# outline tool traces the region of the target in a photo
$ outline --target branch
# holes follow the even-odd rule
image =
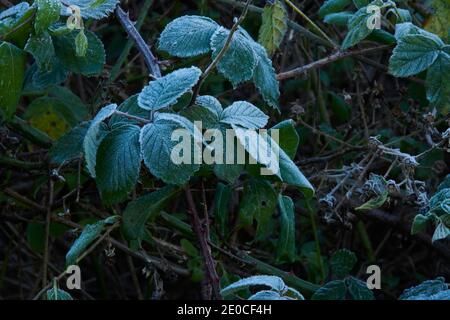
[[[196,233],[198,238],[203,258],[204,258],[205,270],[206,275],[209,280],[212,287],[215,299],[219,300],[223,299],[220,293],[220,284],[219,286],[220,279],[216,271],[215,266],[215,262],[211,254],[211,249],[209,245],[207,240],[207,236],[205,230],[200,221],[199,215],[190,189],[188,186],[185,190],[186,197],[189,207],[189,211],[191,218],[192,226]]]
[[[348,57],[366,54],[369,53],[390,48],[392,45],[381,45],[381,46],[366,48],[357,50],[349,51],[338,51],[326,57],[303,66],[284,72],[277,74],[277,80],[283,80],[296,77],[310,70],[317,68],[323,67],[323,66],[338,60]]]
[[[152,76],[157,77],[155,78],[161,77],[161,73],[159,65],[157,60],[144,40],[137,30],[135,26],[130,20],[128,13],[125,13],[122,8],[118,5],[115,10],[115,13],[121,24],[127,33],[136,43],[138,49],[143,56],[148,68],[152,71]]]

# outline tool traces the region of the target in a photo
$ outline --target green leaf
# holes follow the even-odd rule
[[[430,220],[429,216],[424,215],[420,214],[417,214],[414,218],[411,228],[411,234],[413,235],[425,230],[429,220]]]
[[[447,39],[449,35],[449,23],[448,18],[450,15],[450,3],[446,0],[432,0],[431,6],[434,10],[433,14],[428,17],[425,23],[425,29],[433,33],[439,35],[443,39]]]
[[[202,71],[196,67],[191,67],[189,68],[185,68],[179,69],[165,76],[150,82],[141,92],[138,97],[138,105],[142,108],[148,110],[157,110],[168,107],[176,103],[179,97],[191,89],[198,81]]]
[[[242,279],[229,285],[221,290],[221,294],[225,296],[230,295],[248,287],[253,286],[266,286],[277,292],[283,292],[286,290],[286,286],[282,279],[278,277],[274,276],[262,275],[258,275]]]
[[[81,157],[83,153],[83,142],[88,129],[90,125],[90,122],[83,122],[75,127],[70,131],[57,140],[50,150],[49,155],[50,155],[51,163],[57,164],[61,164]]]
[[[181,185],[188,181],[193,174],[199,169],[199,165],[194,163],[192,156],[195,152],[192,148],[198,148],[196,143],[191,144],[191,150],[182,150],[188,153],[187,157],[190,157],[189,165],[185,163],[177,164],[171,159],[171,155],[173,148],[179,143],[176,141],[172,141],[171,136],[173,131],[184,127],[177,122],[162,120],[156,120],[152,123],[145,125],[141,130],[140,138],[141,150],[144,162],[151,174],[167,183]],[[187,145],[184,141],[180,142],[183,146]]]
[[[443,277],[439,277],[434,280],[429,280],[425,281],[418,285],[405,290],[400,296],[398,300],[414,300],[423,299],[434,295],[440,292],[448,290],[448,286],[445,282],[445,280]]]
[[[447,115],[450,111],[450,54],[441,51],[435,61],[427,71],[426,86],[427,98],[433,106],[435,106],[443,115]]]
[[[227,124],[233,125],[237,125],[245,128],[252,129],[256,129],[264,127],[267,124],[268,118],[261,110],[252,104],[248,102],[244,101],[236,101],[231,105],[223,110],[220,121]]]
[[[382,176],[374,174],[370,174],[370,180],[373,185],[374,192],[376,193],[375,197],[355,209],[356,211],[365,210],[370,210],[378,208],[382,206],[386,201],[388,197],[389,193],[386,180]]]
[[[290,158],[294,159],[295,155],[296,155],[300,139],[298,134],[295,128],[295,122],[291,119],[287,119],[277,124],[270,129],[271,130],[275,129],[279,131],[279,145]]]
[[[66,266],[73,265],[77,265],[77,260],[80,256],[88,247],[92,242],[100,236],[104,229],[108,225],[112,225],[118,221],[120,217],[118,216],[112,216],[99,221],[94,224],[89,224],[84,227],[81,234],[75,241],[66,255]]]
[[[353,16],[352,12],[343,11],[345,12],[333,13],[329,14],[324,17],[324,22],[329,24],[333,24],[339,26],[347,26],[349,21]]]
[[[3,40],[14,44],[21,48],[24,46],[28,38],[33,27],[34,17],[36,9],[34,6],[30,7],[28,3],[22,2],[0,13],[0,34]]]
[[[352,277],[349,277],[345,279],[345,280],[348,290],[354,301],[355,300],[373,300],[375,299],[372,291],[368,288],[366,283],[356,278]]]
[[[277,260],[281,261],[285,257],[291,262],[295,261],[296,255],[296,248],[295,241],[296,243],[295,230],[295,217],[294,204],[291,198],[287,196],[282,196],[281,193],[278,197],[278,205],[280,209],[280,234],[277,245]]]
[[[217,185],[215,194],[213,215],[215,224],[213,225],[217,226],[218,232],[222,237],[228,237],[228,225],[229,217],[230,213],[229,208],[232,192],[232,188],[229,186],[219,182]]]
[[[140,127],[130,124],[123,124],[112,129],[104,138],[100,144],[96,155],[97,159],[95,168],[97,185],[99,189],[103,201],[108,204],[118,203],[125,199],[128,193],[132,191],[137,182],[139,176],[141,157],[139,139]]]
[[[420,34],[403,35],[394,49],[389,62],[389,72],[393,75],[399,77],[407,77],[418,73],[426,69],[432,65],[438,57],[439,51],[443,45],[439,38],[433,38]]]
[[[320,18],[324,18],[326,16],[330,14],[339,13],[352,3],[351,0],[326,0],[322,5],[319,10],[318,13]]]
[[[287,30],[287,19],[288,19],[286,10],[283,4],[278,0],[276,0],[273,5],[267,4],[264,8],[262,15],[262,23],[259,32],[258,42],[266,49],[269,55],[272,55],[279,47],[282,41]]]
[[[368,5],[371,1],[372,0],[353,0],[353,5],[354,3],[355,7],[359,9],[363,7]]]
[[[88,18],[99,19],[107,17],[111,12],[113,12],[116,6],[119,2],[119,0],[65,0],[64,4],[78,6],[80,9],[80,13],[83,18]],[[62,10],[61,14],[69,15],[65,6]]]
[[[84,154],[86,161],[87,168],[91,176],[95,179],[95,170],[96,158],[97,150],[101,142],[105,135],[105,131],[102,128],[102,122],[113,114],[117,107],[117,104],[111,104],[106,106],[100,110],[91,122],[86,134],[83,144]]]
[[[219,26],[216,22],[209,18],[200,16],[183,16],[174,20],[167,25],[161,34],[159,41],[159,49],[167,52],[173,56],[182,57],[190,57],[204,54],[210,51],[210,42],[212,36]]]
[[[342,44],[342,50],[345,50],[355,45],[368,36],[372,31],[372,29],[368,28],[367,23],[368,18],[373,14],[368,12],[366,7],[362,7],[351,17],[347,24],[348,28],[348,32],[345,37]]]
[[[15,112],[19,101],[25,72],[26,56],[24,52],[15,46],[6,42],[0,43],[0,93],[1,91],[0,100],[0,111],[7,120],[11,119]]]
[[[444,189],[450,188],[450,174],[447,174],[447,175],[444,179],[439,185],[437,189],[438,192]]]
[[[252,44],[244,33],[243,29],[238,29],[234,34],[228,49],[220,61],[217,66],[218,71],[224,75],[232,84],[234,88],[239,84],[251,78],[257,63],[257,59],[254,52]],[[225,44],[229,35],[230,31],[220,26],[215,32],[211,38],[212,58],[215,59]]]
[[[291,300],[289,299],[281,296],[278,292],[274,291],[267,290],[263,290],[254,294],[247,299],[250,300]]]
[[[244,193],[240,203],[239,212],[240,221],[243,226],[252,225],[254,218],[257,222],[257,233],[256,237],[259,239],[265,238],[270,232],[270,221],[275,211],[277,203],[277,194],[272,185],[267,180],[257,179],[251,179],[244,187]]]
[[[58,85],[66,79],[68,74],[68,69],[64,68],[58,58],[54,56],[51,62],[50,70],[40,70],[35,62],[27,71],[23,91],[24,95],[31,92],[33,93],[38,92],[43,92],[49,87],[54,85]]]
[[[24,50],[30,53],[34,58],[39,69],[41,70],[50,71],[52,67],[53,62],[55,58],[55,52],[52,39],[48,32],[44,32],[40,34],[31,34],[25,46]]]
[[[142,196],[128,204],[123,214],[123,224],[122,226],[124,234],[128,240],[132,241],[134,240],[141,241],[145,235],[145,224],[150,220],[152,222],[172,197],[177,193],[179,189],[173,186],[167,186]]]
[[[327,283],[316,291],[314,294],[311,299],[314,300],[345,300],[346,290],[346,286],[344,280],[335,280]]]
[[[76,30],[65,35],[53,37],[56,54],[64,66],[65,67],[73,72],[82,74],[86,76],[92,76],[100,74],[102,72],[105,61],[105,51],[102,43],[93,32],[86,31],[85,35],[87,39],[87,48],[84,56],[77,56],[76,40],[77,34]]]
[[[85,34],[83,29],[81,29],[75,38],[75,48],[76,56],[80,57],[84,57],[86,54],[88,46],[88,40]]]
[[[59,20],[61,8],[61,4],[59,0],[36,0],[37,7],[37,11],[34,25],[36,33],[39,34],[47,30],[49,26]]]
[[[53,288],[50,289],[46,291],[47,296],[47,300],[73,300],[73,299],[70,294],[63,290],[58,288],[56,281],[55,282]]]
[[[253,81],[266,102],[270,107],[277,109],[279,104],[280,91],[279,90],[279,83],[276,78],[276,74],[271,61],[268,56],[265,50],[262,46],[255,42],[253,42],[252,46],[256,56],[257,57],[257,61],[253,76]]]
[[[339,278],[343,278],[348,275],[353,268],[357,261],[356,255],[352,252],[346,249],[340,249],[334,253],[330,260],[330,266],[334,275]]]

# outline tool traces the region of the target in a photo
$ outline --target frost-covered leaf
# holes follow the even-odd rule
[[[279,47],[282,41],[287,30],[287,19],[288,19],[286,10],[283,4],[278,0],[277,0],[271,5],[266,5],[263,12],[262,17],[262,23],[259,32],[258,42],[265,48],[271,56]]]
[[[443,222],[439,222],[433,234],[432,241],[433,242],[445,239],[450,236],[450,228],[447,227]]]
[[[34,27],[37,34],[39,34],[47,30],[50,25],[59,20],[61,8],[62,6],[60,0],[36,0],[37,9]]]
[[[389,72],[393,75],[399,77],[407,77],[418,73],[426,69],[432,65],[438,57],[440,50],[443,45],[442,41],[436,37],[432,38],[421,34],[411,34],[402,36],[394,50],[389,62]]]
[[[235,88],[239,84],[251,78],[257,63],[257,59],[254,52],[252,43],[249,40],[241,28],[234,33],[230,44],[226,52],[216,67],[232,84]],[[224,46],[229,35],[230,31],[222,27],[219,27],[212,36],[210,45],[213,52],[212,57],[214,60]]]
[[[142,108],[148,110],[157,110],[168,107],[176,103],[179,97],[191,89],[197,82],[201,74],[201,70],[196,67],[179,69],[165,76],[150,82],[141,92],[138,97],[138,105]]]
[[[352,252],[346,249],[340,249],[333,254],[330,260],[330,266],[334,275],[339,278],[342,278],[348,275],[353,268],[357,260],[356,255]]]
[[[219,26],[216,22],[209,18],[200,16],[183,16],[174,20],[167,25],[161,34],[159,41],[159,49],[167,52],[173,56],[182,57],[190,57],[195,56],[209,52],[211,50],[210,45],[211,38],[212,36]]]
[[[426,300],[426,298],[437,294],[441,292],[449,289],[447,284],[445,282],[445,278],[439,277],[434,280],[429,280],[425,281],[418,285],[405,290],[398,299],[401,300]]]
[[[437,189],[438,192],[443,190],[444,189],[450,188],[450,174],[447,174],[447,175],[439,185]]]
[[[87,48],[84,56],[77,56],[76,39],[78,33],[77,31],[73,31],[64,35],[53,37],[53,40],[57,57],[59,58],[64,67],[76,73],[82,74],[86,76],[91,76],[99,74],[102,72],[105,61],[105,51],[102,43],[93,32],[87,31],[85,33],[87,40]]]
[[[264,286],[269,287],[273,290],[280,293],[284,292],[286,290],[286,286],[281,278],[274,276],[262,275],[258,275],[242,279],[238,281],[233,283],[221,290],[222,295],[229,295],[251,286]]]
[[[119,0],[65,0],[64,3],[68,5],[73,5],[79,7],[81,16],[83,18],[89,18],[100,19],[108,16],[112,12],[113,12],[116,6],[119,2]],[[68,12],[66,5],[61,10],[61,15],[69,15],[72,13]]]
[[[22,86],[24,80],[26,60],[26,56],[25,52],[13,45],[7,42],[1,42],[0,47],[0,113],[2,113],[5,119],[11,119],[15,112],[20,98]]]
[[[272,63],[263,47],[257,43],[253,42],[253,50],[257,58],[257,61],[253,76],[253,81],[263,97],[266,102],[273,108],[278,108],[279,103],[278,101],[280,96],[279,85],[274,68],[273,69]]]
[[[52,147],[49,154],[52,163],[57,164],[62,164],[71,160],[79,158],[83,153],[83,142],[87,131],[90,125],[90,122],[83,122],[75,127],[70,131],[64,135],[59,139],[56,142]]]
[[[35,62],[27,71],[23,90],[23,94],[27,94],[31,93],[42,92],[49,87],[54,85],[58,85],[66,79],[69,72],[61,63],[58,58],[54,56],[51,63],[51,70],[47,71],[43,70],[40,70]]]
[[[345,300],[346,290],[346,286],[344,280],[335,280],[327,283],[316,291],[315,292],[311,299],[314,300]]]
[[[53,287],[46,292],[47,298],[47,300],[73,300],[73,299],[69,293],[61,289],[59,289],[57,283],[55,282]]]
[[[141,158],[139,139],[140,127],[130,124],[123,124],[112,129],[103,139],[97,151],[95,171],[96,175],[96,181],[103,201],[108,204],[117,203],[126,198],[128,192],[132,191],[139,177]]]
[[[435,106],[443,115],[447,115],[450,111],[450,50],[448,55],[445,51],[441,51],[436,59],[427,72],[426,84],[426,88],[427,98],[433,106]]]
[[[75,241],[66,255],[66,266],[73,265],[77,264],[77,260],[81,254],[85,251],[92,242],[100,236],[104,229],[108,225],[112,225],[117,222],[121,218],[118,216],[112,216],[102,220],[101,220],[93,224],[89,224],[84,227],[81,234]]]
[[[127,239],[131,241],[135,240],[139,241],[143,239],[145,235],[145,225],[149,220],[152,221],[159,213],[178,190],[178,188],[171,186],[166,186],[158,190],[142,196],[128,204],[123,214],[123,221],[122,228]]]
[[[220,119],[223,109],[221,104],[215,97],[211,96],[205,95],[203,96],[198,96],[195,103],[198,105],[208,109],[212,112]]]
[[[172,141],[171,137],[174,130],[182,128],[187,129],[175,121],[162,120],[156,120],[152,123],[146,125],[141,129],[140,140],[142,156],[145,164],[151,173],[151,174],[169,184],[181,185],[188,181],[193,174],[199,169],[199,165],[194,163],[193,157],[195,153],[193,148],[198,148],[198,144]],[[173,148],[180,144],[183,146],[191,145],[191,150],[179,150],[179,152],[173,151],[178,155],[183,155],[190,164],[186,163],[175,163],[171,158]],[[193,137],[185,137],[190,139]]]
[[[128,114],[134,116],[139,117],[145,119],[150,119],[150,111],[140,108],[137,101],[138,97],[138,93],[129,97],[123,102],[118,106],[117,110]],[[125,123],[134,124],[139,124],[138,120],[128,118],[122,115],[115,114],[110,117],[109,123],[110,126],[120,125]]]
[[[270,221],[275,211],[277,203],[277,194],[272,185],[267,180],[257,179],[251,179],[245,186],[243,196],[240,203],[239,214],[240,223],[244,226],[253,225],[253,220],[257,220],[257,231],[256,237],[259,239],[263,239],[267,237],[271,230],[271,226]]]
[[[326,0],[322,5],[319,10],[318,13],[320,18],[324,18],[326,16],[330,14],[339,13],[341,12],[348,6],[352,3],[351,0]]]
[[[349,293],[353,299],[354,300],[373,300],[375,299],[372,291],[368,288],[366,283],[356,278],[352,277],[349,277],[345,279],[345,281],[346,285],[349,292]]]
[[[296,256],[296,248],[295,241],[296,243],[295,232],[295,219],[294,204],[291,198],[287,196],[282,196],[281,193],[278,197],[278,204],[280,211],[280,234],[278,239],[277,248],[277,260],[281,261],[285,257],[291,262],[295,260]]]
[[[55,52],[52,39],[48,32],[44,32],[40,34],[31,34],[25,46],[24,50],[30,53],[34,58],[38,67],[40,70],[49,71],[51,70],[53,62],[55,58]]]
[[[373,30],[368,27],[367,22],[368,18],[373,14],[368,12],[366,7],[362,7],[352,16],[348,22],[347,27],[348,25],[348,31],[343,41],[342,46],[342,50],[345,50],[355,45],[368,36]]]
[[[247,299],[250,300],[289,300],[291,299],[281,296],[278,292],[269,290],[263,290],[254,294]]]
[[[111,116],[117,108],[117,104],[111,104],[106,106],[100,110],[91,122],[88,130],[87,130],[83,145],[84,154],[86,161],[87,168],[91,176],[95,179],[95,169],[97,149],[105,135],[105,131],[103,130],[101,125],[103,121]]]
[[[232,125],[237,125],[245,128],[252,129],[256,129],[264,127],[267,124],[268,118],[261,110],[252,104],[248,102],[244,101],[236,101],[231,105],[223,110],[220,122]]]

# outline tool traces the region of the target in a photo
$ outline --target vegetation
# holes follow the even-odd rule
[[[450,256],[450,119],[450,86],[449,3],[445,0],[418,1],[414,0],[239,1],[235,0],[202,1],[38,0],[18,3],[5,0],[0,15],[0,204],[0,297],[6,299],[186,299],[361,300],[382,299],[449,300]],[[74,290],[69,285],[71,266],[80,266],[81,288]],[[218,141],[231,131],[234,144],[219,152]],[[172,135],[180,129],[190,141],[179,151],[180,141]],[[243,150],[247,161],[239,163],[237,151]],[[381,283],[372,287],[368,284],[378,276]],[[174,150],[184,161],[174,161]],[[271,166],[276,153],[277,167]]]

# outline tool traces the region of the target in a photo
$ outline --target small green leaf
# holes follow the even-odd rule
[[[417,214],[414,218],[411,228],[411,234],[413,235],[425,230],[429,220],[429,216],[424,215],[420,214]]]
[[[100,74],[102,72],[105,61],[105,51],[102,43],[95,34],[89,31],[86,31],[85,35],[87,39],[87,48],[85,54],[82,56],[78,56],[77,53],[82,53],[76,46],[76,38],[79,33],[73,31],[65,35],[53,37],[56,54],[64,66],[65,67],[73,72],[82,74],[86,76],[92,76]]]
[[[0,43],[0,93],[1,91],[0,100],[0,111],[6,120],[11,119],[15,112],[20,98],[22,86],[24,80],[26,60],[26,54],[22,50],[11,44],[6,42]]]
[[[347,26],[349,21],[353,16],[353,14],[354,13],[345,11],[346,12],[333,13],[329,14],[324,17],[324,22],[329,24],[333,24],[339,26]]]
[[[212,36],[219,26],[219,25],[209,18],[200,16],[183,16],[174,20],[167,25],[161,34],[159,41],[159,49],[167,52],[173,56],[182,57],[190,57],[204,54],[210,51],[210,42]]]
[[[268,4],[264,7],[262,18],[262,23],[259,32],[258,42],[266,49],[269,55],[272,55],[279,47],[282,41],[287,30],[287,13],[285,8],[281,1],[277,0],[272,5]]]
[[[72,245],[69,251],[66,255],[66,266],[73,265],[77,264],[77,261],[80,256],[88,247],[92,242],[100,236],[104,229],[108,225],[112,225],[118,221],[120,217],[118,216],[112,216],[99,221],[94,224],[89,224],[84,227],[81,234],[75,241]]]
[[[54,287],[46,291],[47,296],[47,300],[73,300],[73,299],[70,294],[63,290],[58,288],[56,281],[55,281],[53,286]]]
[[[34,25],[37,35],[47,30],[50,25],[59,20],[61,8],[61,3],[57,0],[36,0],[37,7],[37,11],[35,21],[35,25]]]
[[[366,7],[362,7],[352,16],[348,22],[348,32],[345,37],[342,44],[342,50],[345,50],[355,45],[368,36],[372,31],[367,25],[367,21],[371,14]]]
[[[52,39],[48,32],[44,32],[40,34],[31,34],[25,46],[24,50],[30,53],[34,58],[40,70],[50,71],[52,67],[53,60],[55,59],[55,52]]]
[[[442,51],[439,54],[437,58],[428,70],[427,73],[426,84],[426,88],[427,98],[433,106],[435,106],[443,115],[447,115],[450,111],[450,55]]]
[[[330,260],[330,266],[334,275],[339,278],[343,278],[348,275],[353,268],[357,261],[356,255],[352,252],[346,249],[340,249],[334,253]]]
[[[327,283],[316,291],[314,294],[311,299],[314,300],[345,300],[346,290],[346,286],[344,280],[335,280]]]
[[[117,108],[117,104],[111,104],[106,106],[100,110],[91,122],[86,134],[83,144],[84,154],[86,161],[87,168],[91,176],[95,179],[95,172],[96,156],[98,147],[105,136],[106,132],[102,129],[102,125],[103,121],[111,116]]]
[[[51,163],[58,164],[62,164],[77,158],[81,157],[83,153],[83,142],[88,129],[90,125],[90,122],[83,122],[75,127],[70,131],[57,140],[50,150],[49,156],[50,154]]]
[[[295,219],[294,204],[291,198],[287,196],[282,196],[281,193],[278,197],[278,205],[280,209],[280,234],[277,245],[277,260],[281,261],[285,257],[291,262],[295,260],[296,256],[296,250],[295,223]]]
[[[81,29],[75,38],[75,48],[76,56],[80,57],[84,57],[86,54],[88,46],[88,40],[85,34],[83,29]]]
[[[138,105],[142,108],[148,110],[157,110],[168,107],[176,103],[179,97],[191,89],[198,81],[202,71],[196,67],[191,67],[189,68],[179,69],[165,76],[150,82],[141,92],[138,97]]]
[[[217,68],[232,84],[234,88],[239,84],[251,78],[257,63],[257,59],[254,52],[252,45],[242,29],[238,29],[234,34],[228,49],[219,62]],[[220,26],[215,32],[211,38],[212,58],[215,59],[225,44],[229,35],[230,31]]]
[[[295,123],[292,119],[288,119],[278,123],[269,130],[277,129],[279,133],[279,145],[292,160],[295,156],[296,155],[299,144],[300,139],[298,134],[295,128]]]
[[[326,16],[330,14],[339,13],[341,12],[348,6],[352,3],[351,0],[326,0],[322,5],[319,10],[318,13],[320,18],[324,18]]]
[[[132,191],[137,182],[139,176],[141,159],[139,140],[140,127],[130,124],[123,124],[112,129],[103,139],[99,146],[96,156],[96,164],[95,169],[97,185],[99,189],[103,201],[108,204],[118,203],[126,198],[128,192]]]
[[[141,241],[145,235],[145,226],[148,220],[153,221],[160,212],[172,197],[177,193],[179,189],[173,186],[167,186],[158,190],[142,196],[128,204],[123,214],[123,224],[122,226],[124,234],[128,240],[132,241],[134,240]]]
[[[366,283],[356,278],[352,277],[349,277],[345,279],[345,280],[348,290],[354,301],[355,300],[373,300],[375,299],[372,291],[368,288]]]

